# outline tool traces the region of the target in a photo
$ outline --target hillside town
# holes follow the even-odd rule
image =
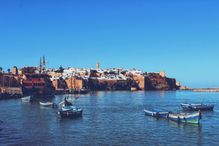
[[[180,83],[175,80],[177,79],[167,77],[165,71],[157,72],[145,72],[140,70],[134,69],[114,68],[102,69],[99,62],[96,63],[96,69],[86,68],[76,68],[72,67],[64,68],[61,66],[58,68],[46,68],[46,64],[45,57],[41,57],[39,66],[35,67],[28,66],[28,67],[17,68],[15,65],[12,70],[8,69],[6,73],[1,67],[0,70],[0,98],[17,98],[30,95],[38,97],[44,96],[51,97],[57,94],[83,94],[87,93],[91,91],[107,91],[126,90],[133,91],[142,90],[146,91],[155,90],[178,90],[180,87]]]

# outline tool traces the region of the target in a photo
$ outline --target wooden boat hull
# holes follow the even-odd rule
[[[201,112],[196,112],[198,113],[190,114],[174,114],[170,113],[168,117],[168,119],[169,119],[176,122],[181,123],[188,123],[195,124],[199,124],[201,119]]]
[[[162,111],[148,110],[144,109],[144,111],[145,115],[154,117],[159,118],[167,118],[169,113],[170,112]]]
[[[210,105],[209,103],[209,105],[205,104],[181,104],[181,106],[183,110],[194,111],[200,111],[198,110],[203,111],[213,111],[214,107],[214,105]]]

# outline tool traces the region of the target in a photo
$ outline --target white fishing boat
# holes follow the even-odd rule
[[[52,106],[54,104],[51,102],[39,102],[41,106]]]
[[[22,102],[30,102],[31,98],[31,96],[26,96],[21,98]]]
[[[201,112],[199,111],[200,112],[192,113],[174,113],[176,114],[172,113],[169,113],[169,114],[168,118],[173,121],[180,123],[186,123],[199,124],[201,119]]]

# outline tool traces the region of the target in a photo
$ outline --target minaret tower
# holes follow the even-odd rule
[[[40,62],[39,66],[40,70],[40,73],[42,73],[42,58],[40,56]]]
[[[98,61],[96,64],[96,70],[100,69],[100,63]]]

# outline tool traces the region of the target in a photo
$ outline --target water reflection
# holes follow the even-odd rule
[[[192,143],[202,144],[203,139],[202,124],[189,124],[181,123],[177,123],[173,121],[168,120],[169,128],[175,131],[176,134],[184,135],[185,136],[181,138],[183,139],[179,139],[179,142],[181,142],[185,144],[189,143],[188,142],[183,140],[184,139],[188,139],[189,136],[190,141],[194,142]]]
[[[153,97],[157,97],[162,98],[166,97],[166,95],[174,97],[176,97],[176,93],[178,92],[174,91],[144,91],[146,92],[142,91],[144,92],[141,91],[146,97],[152,95]]]
[[[179,123],[169,120],[167,120],[167,122],[169,125],[169,127],[174,128],[178,128],[182,130],[188,129],[193,131],[194,132],[198,132],[196,131],[201,132],[202,126],[202,124],[195,124],[183,123]]]

